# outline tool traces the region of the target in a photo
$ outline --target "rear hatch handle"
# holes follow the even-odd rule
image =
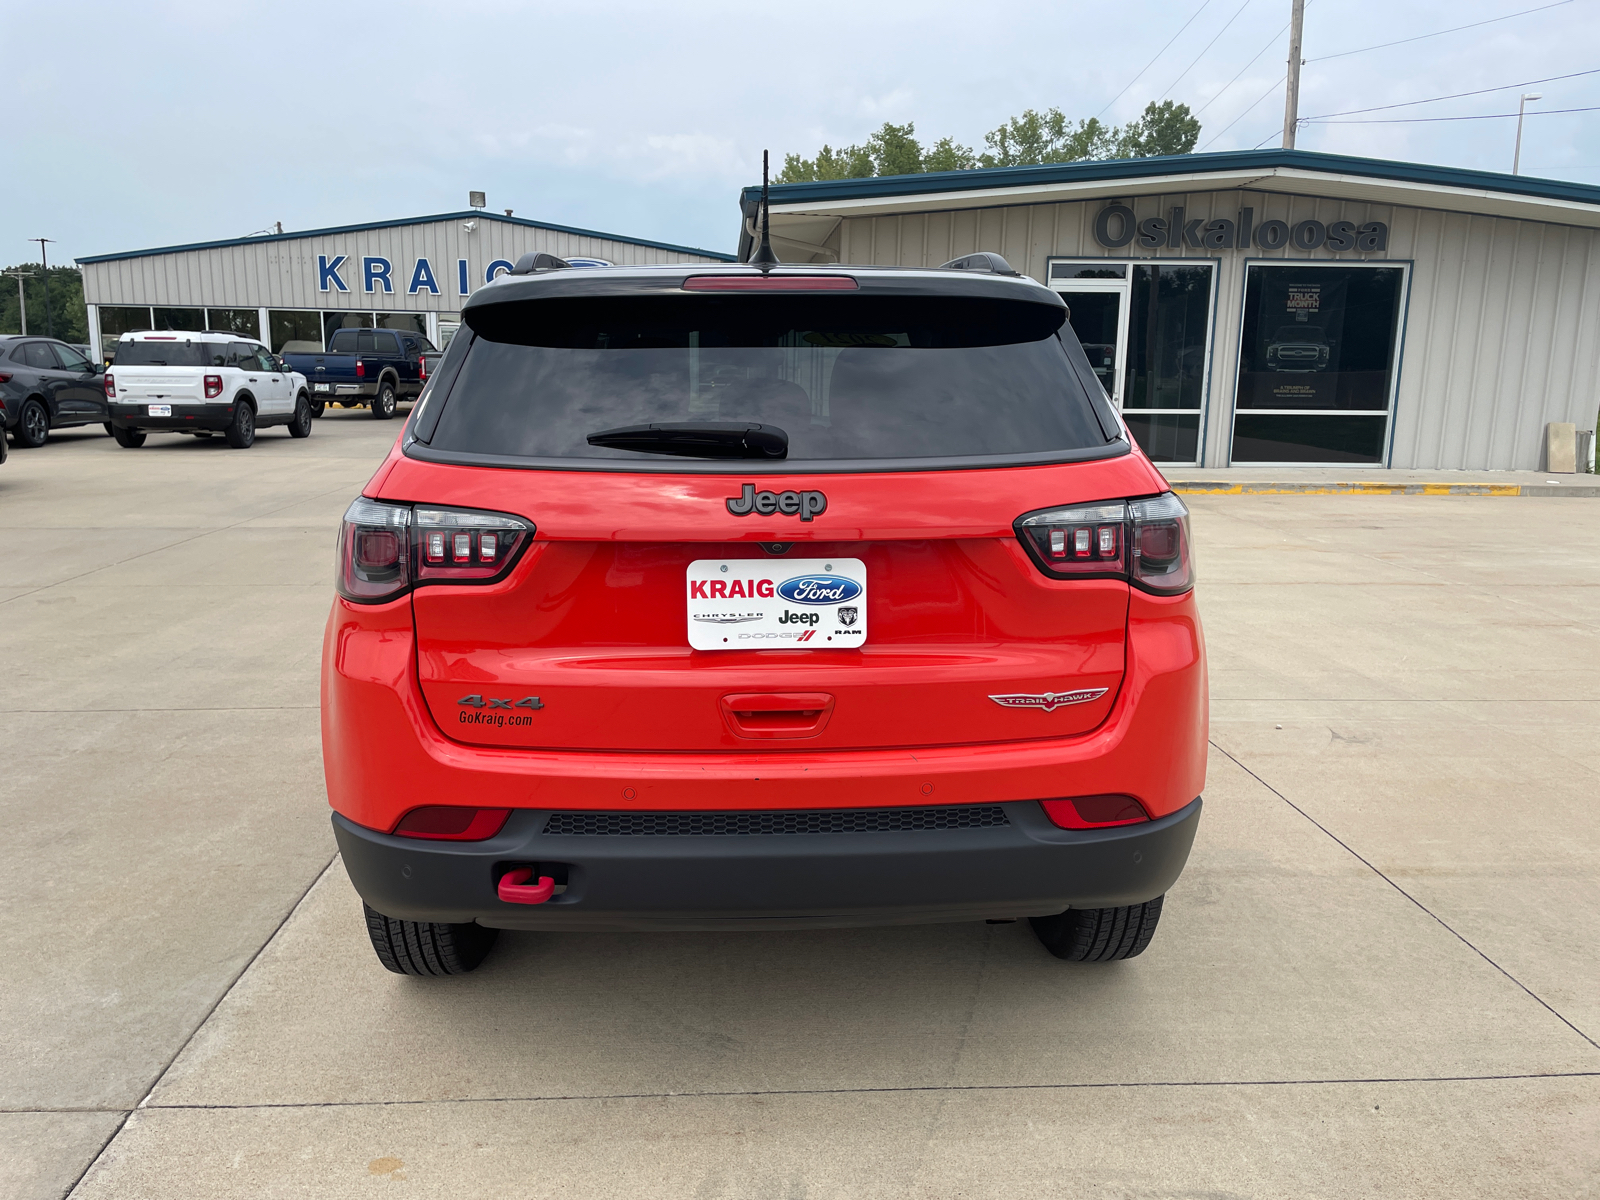
[[[721,696],[720,706],[726,724],[736,736],[749,739],[785,739],[814,737],[822,732],[831,716],[835,701],[830,693],[744,693]]]

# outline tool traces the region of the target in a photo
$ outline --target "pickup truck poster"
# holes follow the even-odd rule
[[[1381,411],[1387,408],[1401,272],[1394,268],[1251,266],[1248,280],[1237,403],[1239,409],[1266,410]]]

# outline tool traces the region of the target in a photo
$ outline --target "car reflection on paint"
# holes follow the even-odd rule
[[[1288,373],[1325,371],[1329,366],[1332,352],[1325,333],[1321,327],[1305,325],[1289,325],[1278,329],[1275,337],[1266,348],[1267,370]]]

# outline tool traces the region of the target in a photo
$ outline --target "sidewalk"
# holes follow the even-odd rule
[[[1213,469],[1174,466],[1162,470],[1175,492],[1182,494],[1309,494],[1547,496],[1600,498],[1600,476],[1589,474],[1554,474],[1520,471],[1409,471],[1343,467],[1240,467]]]

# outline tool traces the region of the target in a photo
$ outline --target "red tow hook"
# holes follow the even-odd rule
[[[536,885],[527,885],[526,881],[533,875],[532,868],[515,868],[500,878],[497,890],[499,899],[505,902],[523,904],[540,904],[549,900],[554,893],[555,882],[552,877],[542,875]]]

